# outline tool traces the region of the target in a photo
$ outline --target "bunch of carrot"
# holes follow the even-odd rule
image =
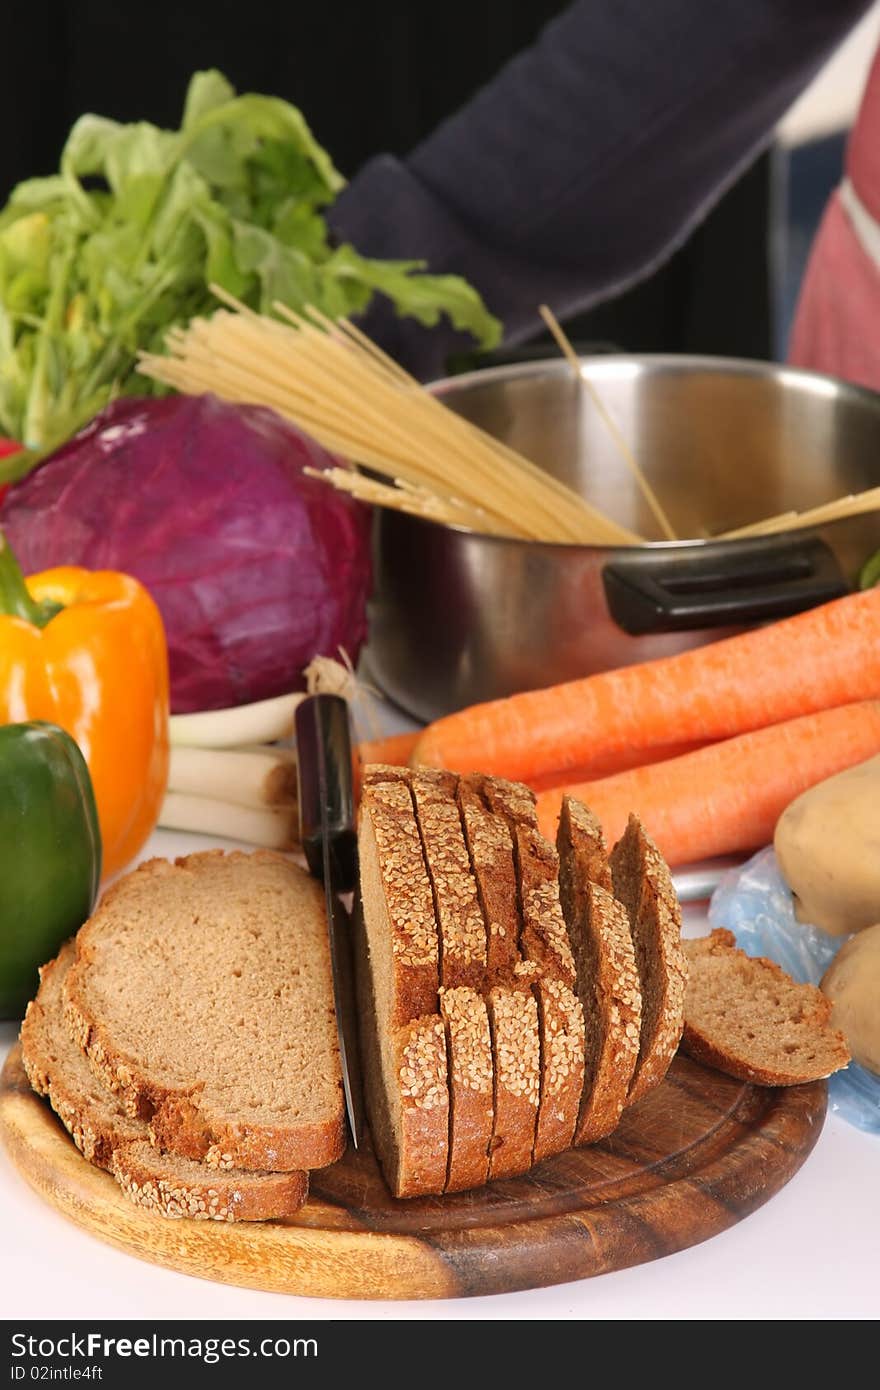
[[[462,771],[477,770],[525,782],[539,790],[539,810],[544,831],[553,836],[563,793],[568,792],[590,804],[612,839],[622,833],[630,810],[640,814],[666,857],[673,865],[757,847],[771,839],[776,819],[795,796],[833,773],[880,753],[880,588],[846,597],[789,619],[674,656],[479,705],[442,719],[426,728],[410,753],[410,762]]]

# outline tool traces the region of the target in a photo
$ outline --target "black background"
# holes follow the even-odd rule
[[[187,79],[198,68],[218,66],[238,88],[280,95],[301,107],[316,135],[348,178],[372,155],[386,150],[402,156],[539,33],[565,5],[555,0],[445,0],[441,3],[284,3],[280,0],[211,0],[210,4],[152,0],[140,4],[109,0],[8,0],[0,6],[0,203],[19,179],[53,171],[69,126],[86,110],[124,120],[146,119],[172,128],[178,126]],[[693,351],[757,357],[771,356],[770,301],[767,250],[769,163],[764,158],[740,181],[679,253],[650,281],[568,325],[578,343],[597,341],[635,351]]]

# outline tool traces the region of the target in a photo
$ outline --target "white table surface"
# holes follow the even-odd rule
[[[864,1134],[830,1114],[815,1149],[789,1184],[756,1213],[708,1242],[646,1265],[584,1281],[522,1293],[442,1302],[359,1302],[296,1298],[209,1283],[148,1264],[117,1251],[76,1228],[37,1196],[13,1167],[0,1145],[0,1207],[4,1214],[0,1259],[0,1301],[5,1319],[219,1319],[227,1321],[267,1318],[362,1319],[744,1319],[876,1318],[880,1311],[880,1138]],[[195,836],[159,831],[150,839],[142,857],[188,853],[212,843]],[[698,934],[706,928],[699,908],[686,910],[686,933]],[[16,1027],[0,1024],[0,1054],[4,1055],[15,1038]]]

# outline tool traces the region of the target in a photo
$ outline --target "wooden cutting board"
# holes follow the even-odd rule
[[[627,1112],[615,1135],[598,1145],[568,1153],[543,1164],[526,1177],[456,1196],[408,1201],[391,1199],[371,1152],[350,1153],[338,1164],[312,1175],[310,1199],[295,1220],[247,1225],[171,1220],[132,1206],[111,1177],[83,1160],[50,1108],[31,1092],[15,1046],[0,1076],[0,1131],[14,1164],[34,1189],[70,1219],[96,1237],[140,1258],[206,1279],[271,1291],[325,1297],[376,1299],[442,1298],[500,1293],[575,1280],[648,1261],[700,1242],[737,1222],[773,1196],[798,1169],[818,1139],[826,1108],[825,1082],[774,1091],[744,1084],[678,1056],[662,1086]]]

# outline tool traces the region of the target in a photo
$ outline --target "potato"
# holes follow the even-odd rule
[[[880,921],[880,755],[836,775],[808,790],[791,803],[777,822],[774,843],[781,870],[795,897],[795,911],[799,920],[813,924],[836,936],[860,931]]]
[[[843,944],[821,981],[821,989],[832,1004],[832,1024],[844,1034],[854,1060],[871,1071],[880,1074],[880,924],[875,924]]]

